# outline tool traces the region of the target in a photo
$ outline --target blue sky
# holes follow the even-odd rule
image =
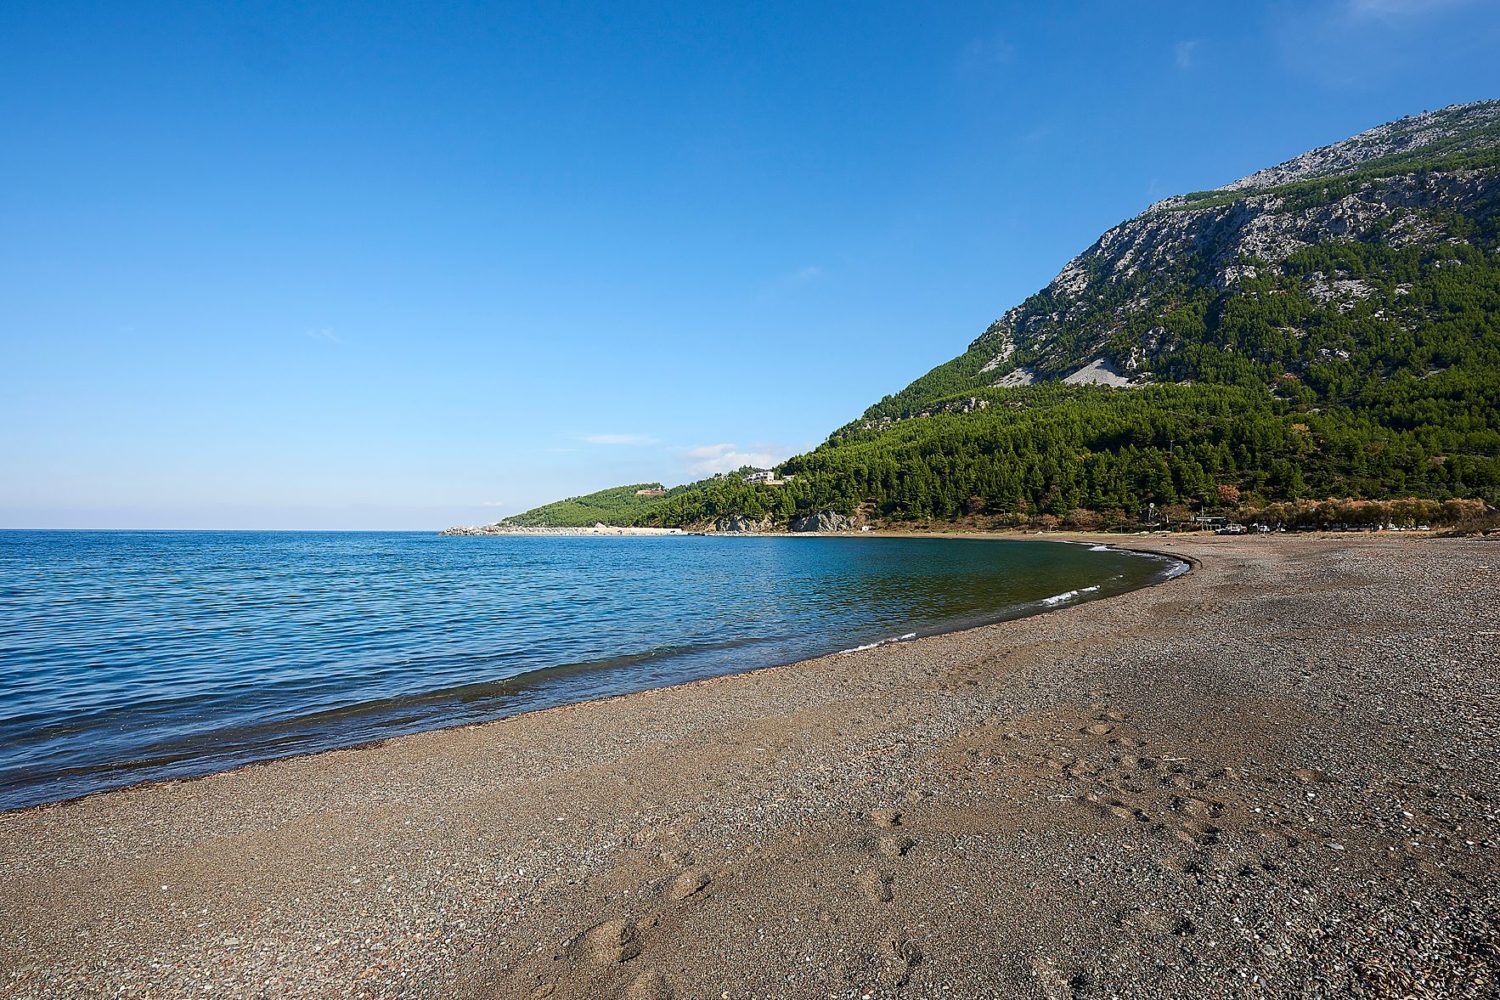
[[[628,481],[676,481],[809,448],[870,403],[951,356],[1108,228],[1166,194],[1209,187],[1392,118],[1454,102],[1500,97],[1500,6],[1488,0],[1337,0],[1295,3],[861,4],[84,4],[12,0],[0,8],[0,464],[0,526],[424,528],[492,520],[546,500]]]

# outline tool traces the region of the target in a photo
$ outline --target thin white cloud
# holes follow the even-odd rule
[[[344,343],[343,339],[331,328],[327,327],[309,329],[305,331],[306,336],[312,339],[329,343],[340,344]]]
[[[1174,58],[1177,68],[1184,71],[1191,69],[1194,64],[1196,52],[1202,40],[1192,39],[1177,42],[1174,49]]]
[[[986,38],[978,38],[971,41],[962,49],[958,61],[959,72],[966,75],[982,75],[1011,62],[1015,55],[1016,47],[1001,35],[997,34]]]
[[[1016,139],[1017,144],[1024,147],[1034,147],[1040,145],[1048,140],[1057,133],[1057,129],[1049,124],[1043,124],[1030,129],[1019,134]]]
[[[500,501],[483,501],[478,504],[478,506],[486,508],[495,508],[507,506],[506,502]]]
[[[648,435],[629,433],[602,433],[598,434],[589,434],[580,436],[580,440],[593,445],[610,446],[639,446],[650,445],[658,443],[658,439]]]
[[[820,281],[825,275],[825,269],[819,264],[808,264],[793,270],[781,273],[770,279],[758,294],[758,300],[763,303],[774,301],[782,296]]]
[[[1316,4],[1285,4],[1268,22],[1272,39],[1291,72],[1338,91],[1361,87],[1378,80],[1385,82],[1428,69],[1437,52],[1447,53],[1451,58],[1483,58],[1483,32],[1451,32],[1441,41],[1430,33],[1441,24],[1451,28],[1461,13],[1479,6],[1474,0],[1331,0]]]
[[[1469,0],[1348,0],[1347,12],[1355,18],[1386,18],[1416,16],[1465,3]]]
[[[683,450],[682,455],[689,470],[698,475],[708,475],[731,472],[745,466],[760,468],[771,468],[784,459],[786,453],[767,450],[753,446],[745,450],[733,442],[690,447]]]

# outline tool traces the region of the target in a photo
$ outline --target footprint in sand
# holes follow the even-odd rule
[[[1220,828],[1209,823],[1193,820],[1186,821],[1174,832],[1178,839],[1184,842],[1201,846],[1210,846],[1218,843],[1220,833],[1222,832]]]
[[[1217,819],[1223,814],[1224,806],[1222,802],[1208,800],[1190,796],[1173,797],[1172,804],[1173,809],[1186,815],[1201,819]]]
[[[1149,822],[1152,818],[1146,811],[1140,808],[1130,806],[1118,798],[1102,798],[1092,794],[1088,794],[1081,797],[1080,801],[1093,807],[1101,813],[1123,820],[1128,820],[1140,822]]]
[[[590,928],[571,941],[565,949],[565,954],[600,965],[624,963],[638,956],[641,950],[639,930],[634,920],[622,918],[603,922]]]
[[[1121,911],[1116,918],[1117,925],[1123,928],[1137,931],[1146,934],[1163,936],[1170,934],[1181,935],[1193,933],[1194,929],[1191,919],[1183,914],[1151,906],[1133,906]]]
[[[866,895],[872,903],[890,903],[893,899],[892,887],[894,878],[891,874],[871,871],[865,874],[862,880],[862,886]]]
[[[877,851],[882,855],[895,858],[903,857],[916,843],[910,836],[890,834],[878,838],[875,845]],[[903,814],[893,807],[881,807],[869,810],[868,817],[878,827],[885,830],[894,830],[904,826]]]
[[[1063,771],[1077,764],[1078,758],[1072,755],[1054,753],[1043,758],[1041,764],[1044,768],[1054,771]]]
[[[673,901],[683,901],[698,895],[708,886],[711,880],[707,874],[697,871],[690,870],[679,874],[666,888],[666,896]]]
[[[1101,773],[1101,769],[1081,760],[1076,760],[1063,770],[1066,775],[1075,779],[1083,779],[1095,777]]]
[[[671,985],[660,972],[650,971],[637,976],[627,987],[624,993],[625,1000],[672,1000],[674,993]]]
[[[904,857],[915,844],[914,839],[908,836],[889,836],[878,839],[878,851],[885,856],[895,858]]]
[[[897,987],[905,986],[909,981],[913,971],[924,957],[920,948],[906,933],[894,932],[887,936],[885,945],[886,959],[886,977]]]

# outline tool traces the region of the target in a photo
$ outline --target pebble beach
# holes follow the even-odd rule
[[[1500,991],[1500,550],[1495,540],[1362,536],[1150,538],[1128,544],[1189,560],[1194,571],[1154,587],[1017,621],[179,781],[155,783],[0,815],[0,997],[629,997],[1489,997]]]

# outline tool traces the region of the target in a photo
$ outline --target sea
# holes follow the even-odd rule
[[[255,762],[465,724],[989,623],[1103,598],[1170,576],[1182,567],[1165,559],[1085,544],[1033,540],[887,537],[443,537],[427,533],[0,530],[0,811],[52,802],[144,781],[191,777]]]

